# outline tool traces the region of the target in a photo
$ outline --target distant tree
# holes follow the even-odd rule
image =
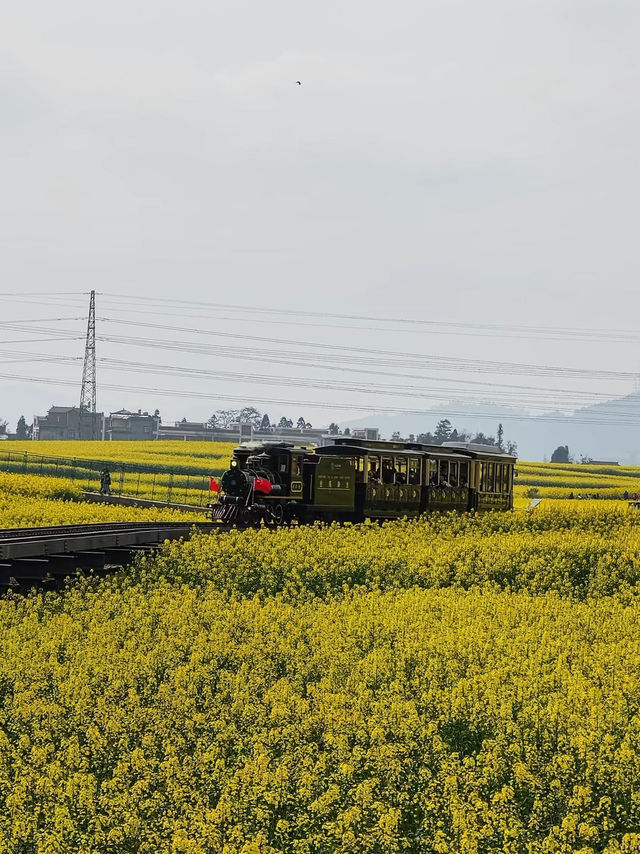
[[[306,428],[306,420],[304,417],[300,416],[297,421],[296,425],[298,429],[303,430]]]
[[[207,422],[207,426],[210,428],[214,428],[218,426],[219,426],[219,421],[218,417],[215,413],[211,415],[211,416]],[[186,422],[186,419],[183,419],[183,422]]]
[[[508,441],[507,443],[506,450],[507,453],[514,456],[517,456],[517,443],[516,443],[512,441]]]
[[[267,413],[265,413],[262,418],[261,424],[260,425],[260,429],[265,430],[269,430],[271,427],[270,419]]]
[[[159,409],[155,409],[153,414],[154,416],[155,417],[160,418],[160,411]]]
[[[17,423],[16,430],[16,439],[28,439],[28,432],[26,422],[24,415],[21,415]]]
[[[441,419],[436,426],[434,437],[434,442],[437,444],[441,444],[444,442],[449,440],[452,430],[451,423],[448,419]]]
[[[238,410],[219,410],[215,413],[218,419],[218,425],[224,428],[228,428],[233,423],[238,421],[240,413]]]
[[[409,442],[411,443],[415,443],[416,439],[414,434],[409,434],[408,439]]]
[[[431,432],[424,433],[419,433],[417,436],[417,442],[424,444],[436,444],[435,438]]]
[[[349,437],[351,434],[350,428],[348,427],[346,427],[343,434],[344,436]]]
[[[313,426],[311,422],[306,422],[305,427],[306,430],[312,429],[312,425]]]
[[[563,446],[558,446],[552,454],[551,459],[551,463],[568,463],[570,459],[569,449],[567,445]]]
[[[7,421],[0,418],[0,435],[2,435],[6,434],[7,430],[8,423]]]
[[[338,435],[339,433],[339,428],[337,424],[333,422],[328,426],[328,431],[329,435]]]
[[[293,427],[293,421],[285,416],[282,416],[278,423],[278,427],[281,428],[289,428],[289,429]]]
[[[243,423],[249,423],[256,429],[261,425],[262,415],[255,407],[249,406],[243,408],[238,415],[238,420]]]
[[[392,441],[401,441],[401,435],[399,431],[394,431],[392,434]]]
[[[491,446],[496,446],[495,437],[487,437],[483,432],[479,432],[471,439],[472,443],[477,444]]]
[[[504,432],[503,425],[500,423],[498,426],[497,435],[497,439],[496,444],[499,449],[504,450]]]

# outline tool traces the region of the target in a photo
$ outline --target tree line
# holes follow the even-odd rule
[[[495,436],[488,436],[481,432],[471,432],[463,429],[459,430],[452,425],[449,419],[442,419],[437,424],[433,433],[429,431],[424,433],[410,434],[403,438],[399,432],[393,432],[391,439],[397,441],[417,442],[422,444],[441,445],[446,442],[467,442],[495,447],[506,453],[513,455],[517,454],[517,444],[513,441],[505,439],[503,424],[499,424]]]
[[[26,439],[30,438],[30,427],[28,427],[24,415],[22,415],[18,420],[16,427],[15,438],[18,439]],[[8,421],[0,417],[0,436],[7,436],[8,432]]]
[[[207,426],[211,428],[221,428],[226,429],[237,423],[249,423],[256,430],[269,430],[273,428],[290,429],[294,427],[293,420],[284,415],[277,421],[272,421],[267,413],[262,414],[254,407],[249,406],[238,410],[232,409],[224,409],[218,410],[207,420]],[[301,430],[311,429],[313,425],[300,415],[295,423],[295,427]]]

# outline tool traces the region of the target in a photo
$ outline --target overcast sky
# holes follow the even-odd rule
[[[107,297],[120,294],[443,321],[634,329],[640,308],[638,283],[639,71],[640,6],[632,0],[406,0],[402,2],[233,2],[112,0],[108,3],[26,1],[4,5],[0,15],[0,292],[31,294],[100,290],[99,314],[144,320],[145,310],[126,313]],[[640,370],[639,342],[624,344],[451,335],[412,331],[355,331],[280,325],[278,338],[357,343],[392,350],[629,371]],[[99,389],[99,408],[160,408],[166,418],[206,418],[230,393],[313,401],[322,393],[219,381],[127,376],[99,366],[103,383],[200,390],[212,401]],[[12,420],[78,399],[78,388],[31,385],[0,378],[0,414]],[[228,360],[147,352],[103,342],[97,355],[239,371],[261,369]],[[158,322],[255,334],[273,333],[274,326],[214,310]],[[85,297],[24,305],[5,298],[0,304],[2,320],[80,316]],[[1,349],[79,355],[82,342],[31,344],[35,336],[0,329]],[[2,373],[79,380],[81,367],[9,363]],[[606,380],[571,385],[614,395],[630,391],[633,384]],[[319,376],[295,367],[272,369],[277,376]],[[353,396],[329,391],[321,398],[338,406]],[[69,321],[62,327],[82,331],[82,321]],[[397,406],[416,405],[408,395]]]

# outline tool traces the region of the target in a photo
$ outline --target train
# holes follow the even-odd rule
[[[229,467],[221,477],[218,501],[208,505],[211,518],[228,524],[281,526],[292,523],[333,522],[357,522],[417,517],[425,513],[453,511],[462,512],[506,511],[512,509],[515,457],[494,446],[455,442],[433,445],[395,441],[369,441],[336,436],[330,443],[311,449],[284,443],[246,443],[235,448]]]

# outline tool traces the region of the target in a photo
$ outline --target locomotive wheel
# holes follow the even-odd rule
[[[284,526],[284,510],[283,505],[277,504],[274,506],[265,508],[265,514],[264,519],[266,526],[274,528]]]

